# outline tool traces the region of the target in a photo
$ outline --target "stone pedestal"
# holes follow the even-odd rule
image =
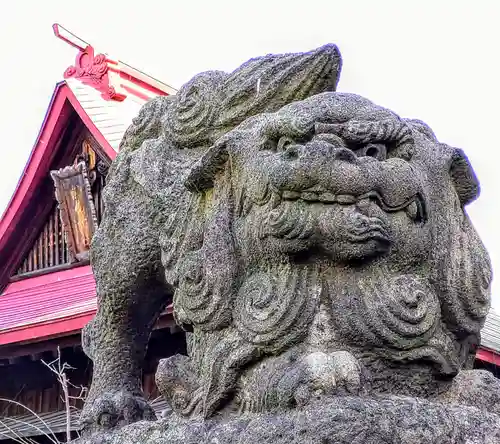
[[[249,414],[224,420],[215,418],[207,421],[186,420],[170,417],[154,422],[140,422],[109,433],[95,435],[90,439],[81,439],[79,444],[262,444],[289,444],[293,443],[322,444],[494,444],[500,443],[500,416],[471,407],[443,404],[408,398],[373,399],[353,397],[342,397],[313,403],[303,409],[271,414]]]

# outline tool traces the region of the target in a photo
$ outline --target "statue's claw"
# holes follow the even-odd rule
[[[349,393],[359,393],[363,384],[361,367],[357,359],[350,353],[346,351],[340,351],[332,353],[334,361],[335,372],[337,381],[337,387],[345,389]]]
[[[117,391],[107,392],[86,403],[80,419],[84,431],[91,433],[111,429],[117,426],[121,426],[143,420],[157,420],[156,415],[154,411],[151,407],[142,397],[129,392],[121,390]]]
[[[346,351],[338,351],[331,353],[316,352],[307,355],[304,359],[306,378],[305,382],[312,393],[323,394],[358,393],[362,388],[362,373],[360,365],[356,358],[350,353]],[[303,399],[303,392],[301,396]]]

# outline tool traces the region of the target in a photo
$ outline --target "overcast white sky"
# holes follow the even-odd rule
[[[97,48],[146,72],[177,88],[195,73],[209,69],[231,70],[250,57],[270,53],[308,50],[329,42],[339,44],[345,62],[338,90],[358,93],[407,117],[419,118],[430,124],[441,141],[464,148],[482,182],[481,198],[469,207],[469,214],[489,250],[495,269],[500,269],[499,189],[500,176],[498,159],[500,119],[500,0],[422,0],[418,1],[384,0],[304,0],[200,1],[132,0],[41,1],[16,0],[3,9],[0,18],[0,53],[2,57],[0,72],[0,215],[7,205],[31,150],[56,83],[61,80],[65,68],[74,62],[75,50],[53,36],[51,24],[58,22]],[[494,305],[500,308],[500,283],[496,282],[493,288]]]

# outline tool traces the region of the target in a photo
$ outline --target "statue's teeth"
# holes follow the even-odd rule
[[[309,192],[304,192],[300,194],[301,199],[302,199],[306,201],[318,201],[319,199],[319,197],[317,193]]]
[[[336,201],[340,204],[352,204],[356,202],[356,198],[354,196],[350,195],[337,195],[336,197]]]
[[[272,193],[270,201],[271,209],[275,209],[281,202],[281,197],[276,193]]]
[[[322,192],[327,191],[320,185],[316,185],[314,186],[304,190],[303,192],[321,193]]]
[[[326,192],[319,195],[319,199],[321,202],[332,203],[336,201],[336,197],[333,193],[327,192]]]
[[[406,208],[406,212],[409,217],[413,220],[415,220],[418,218],[419,214],[419,210],[417,202],[414,199]]]
[[[301,193],[294,191],[283,191],[282,195],[283,199],[288,200],[295,200],[301,197]]]

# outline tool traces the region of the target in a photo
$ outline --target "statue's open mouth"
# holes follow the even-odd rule
[[[378,191],[370,191],[358,196],[350,194],[335,194],[318,186],[311,187],[302,191],[295,191],[285,190],[280,192],[275,190],[280,196],[282,200],[289,201],[293,201],[300,200],[309,203],[319,203],[327,205],[331,204],[348,205],[354,205],[362,200],[369,199],[377,204],[383,210],[388,213],[392,213],[404,210],[413,221],[418,222],[424,222],[426,219],[426,211],[425,202],[421,195],[417,194],[395,205],[390,205]]]

